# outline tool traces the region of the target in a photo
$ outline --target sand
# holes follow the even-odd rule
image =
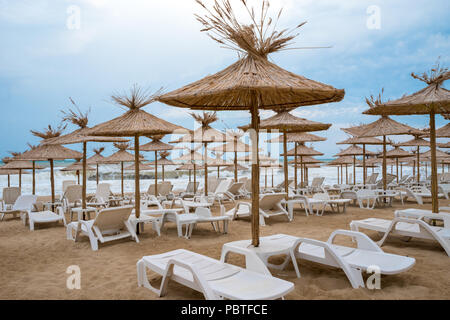
[[[215,258],[219,259],[222,245],[226,242],[250,238],[251,233],[249,220],[232,221],[227,235],[215,233],[209,224],[200,224],[194,231],[191,240],[178,238],[175,224],[168,223],[159,238],[149,225],[140,236],[140,244],[127,239],[100,245],[99,252],[92,251],[87,237],[76,243],[66,239],[63,224],[43,226],[32,232],[17,219],[9,219],[0,223],[0,299],[160,299],[148,289],[137,287],[136,272],[136,261],[143,256],[160,253],[179,248],[188,249]],[[449,258],[436,242],[413,239],[408,244],[401,239],[391,237],[382,248],[386,252],[410,256],[416,258],[416,265],[408,271],[401,274],[381,277],[381,290],[353,289],[343,272],[338,269],[299,260],[301,279],[296,278],[292,263],[283,271],[274,271],[274,275],[295,283],[295,290],[287,295],[286,299],[450,299]],[[285,217],[277,217],[267,220],[267,227],[261,227],[261,236],[282,233],[327,241],[329,234],[336,229],[349,229],[350,221],[369,217],[392,218],[394,210],[401,208],[431,208],[429,203],[422,206],[409,202],[403,207],[397,202],[392,207],[384,209],[365,210],[350,206],[345,213],[336,213],[326,212],[323,217],[312,216],[306,217],[303,211],[296,211],[294,221],[289,224]],[[204,299],[201,294],[171,281],[168,294],[161,299]],[[81,270],[81,290],[69,290],[66,286],[67,277],[66,270],[71,265],[78,265]],[[244,266],[242,257],[232,255],[229,262]],[[379,234],[372,232],[367,232],[373,240],[379,240]],[[449,205],[450,201],[441,200],[440,206]],[[352,245],[349,241],[343,240],[338,242]]]

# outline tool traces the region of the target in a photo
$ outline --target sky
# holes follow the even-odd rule
[[[236,52],[221,47],[203,32],[194,15],[204,13],[195,0],[0,0],[0,137],[0,156],[7,156],[9,151],[25,151],[28,143],[37,144],[40,140],[30,134],[29,129],[40,130],[48,125],[57,126],[61,119],[61,110],[71,107],[69,97],[76,101],[83,111],[90,109],[90,126],[120,116],[125,111],[112,103],[110,97],[115,92],[125,92],[134,84],[155,90],[161,87],[167,92],[224,69],[238,59]],[[327,141],[318,143],[313,146],[329,158],[343,148],[335,143],[348,137],[340,128],[376,121],[377,117],[361,115],[366,108],[365,97],[376,95],[384,88],[384,99],[395,99],[423,88],[425,84],[411,77],[411,72],[421,73],[430,69],[439,58],[441,65],[450,66],[450,2],[446,0],[409,1],[405,0],[272,0],[270,13],[274,17],[283,8],[278,28],[292,27],[306,20],[292,47],[332,46],[324,49],[290,50],[270,55],[271,61],[292,72],[345,90],[345,97],[341,102],[300,108],[292,112],[297,116],[332,124],[330,130],[316,134],[326,137]],[[160,103],[154,103],[144,109],[159,117],[187,128],[194,128],[194,122],[187,109],[171,107]],[[212,125],[219,129],[234,128],[250,123],[249,112],[219,112],[220,120]],[[428,126],[428,116],[401,116],[393,119],[423,129]],[[233,0],[240,19],[247,19],[239,1]],[[439,128],[448,122],[441,116],[437,116],[436,123]],[[270,112],[261,112],[261,118],[271,116]],[[393,137],[398,141],[407,138]],[[259,1],[249,1],[259,6]],[[76,128],[68,126],[67,132]]]

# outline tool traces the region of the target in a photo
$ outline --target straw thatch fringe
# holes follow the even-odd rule
[[[35,136],[43,139],[44,140],[59,137],[66,128],[66,125],[65,125],[61,123],[55,128],[50,125],[42,131],[32,130],[29,131]]]

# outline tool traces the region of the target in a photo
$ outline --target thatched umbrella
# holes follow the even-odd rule
[[[282,111],[278,110],[278,112],[273,116],[263,120],[261,120],[259,127],[261,129],[272,130],[281,130],[283,137],[283,149],[285,154],[283,155],[284,163],[284,185],[285,189],[286,197],[288,197],[288,175],[287,146],[287,133],[302,132],[306,132],[327,130],[332,125],[312,121],[302,118],[297,117],[293,115],[287,110]],[[248,130],[251,126],[241,127],[245,130]]]
[[[165,143],[160,140],[165,136],[161,135],[157,135],[159,136],[152,136],[152,141],[146,144],[139,147],[140,151],[154,152],[155,160],[154,159],[155,179],[155,194],[158,194],[158,152],[161,152],[174,149],[174,146]],[[129,148],[133,150],[133,147]]]
[[[365,114],[380,115],[429,115],[430,119],[430,137],[432,181],[431,182],[432,204],[432,213],[439,213],[438,196],[437,165],[436,158],[436,139],[435,114],[442,114],[446,115],[450,114],[450,91],[442,87],[443,81],[450,79],[450,71],[446,68],[442,68],[438,65],[432,68],[430,72],[419,75],[412,73],[412,77],[420,80],[426,83],[427,87],[413,94],[404,96],[402,98],[384,103],[378,100],[373,103],[369,104],[370,109],[364,112]]]
[[[10,187],[11,183],[10,182],[10,175],[14,175],[19,174],[19,170],[11,169],[4,169],[3,166],[0,166],[0,175],[7,175],[8,178],[8,182],[7,186]],[[21,169],[21,174],[29,173],[28,171],[22,170]]]
[[[447,124],[439,129],[436,130],[436,137],[439,138],[445,138],[443,137],[449,138],[450,136],[450,123]]]
[[[348,165],[352,164],[353,162],[353,157],[349,156],[341,156],[329,162],[327,165],[334,166],[334,165],[339,166],[340,166],[341,171],[341,184],[343,184],[343,166],[345,166],[346,175],[345,173],[346,179],[346,184],[348,184]],[[339,178],[339,174],[338,172],[338,176]]]
[[[417,159],[415,160],[417,165],[417,182],[420,182],[420,147],[428,147],[430,146],[430,142],[423,139],[416,135],[414,139],[408,141],[397,143],[396,142],[395,146],[412,147],[416,147],[416,155]]]
[[[79,152],[66,148],[60,145],[47,144],[43,143],[46,141],[60,136],[65,127],[60,125],[59,127],[53,128],[49,125],[44,131],[40,132],[31,130],[31,133],[36,136],[43,139],[40,145],[33,149],[28,150],[16,158],[23,160],[38,161],[49,161],[50,165],[50,175],[51,189],[52,203],[56,202],[55,201],[55,193],[54,170],[54,160],[60,160],[73,159],[78,160],[83,158],[83,154]]]
[[[121,95],[112,95],[113,102],[128,109],[126,113],[114,119],[98,125],[93,128],[90,134],[99,136],[134,137],[135,187],[135,213],[136,217],[140,217],[140,195],[139,172],[139,140],[140,136],[155,136],[173,133],[178,130],[186,132],[184,128],[173,124],[144,111],[142,108],[154,102],[161,92],[160,90],[152,94],[141,89],[137,85],[133,86],[129,95],[125,94]]]
[[[450,148],[450,141],[446,143],[440,143],[436,145],[440,148]]]
[[[10,161],[0,168],[4,170],[17,170],[19,178],[19,188],[23,187],[22,186],[22,170],[27,169],[42,169],[42,167],[36,167],[34,163],[30,161],[20,160],[14,160]]]
[[[278,163],[276,163],[268,161],[260,161],[259,166],[260,168],[264,168],[265,170],[265,188],[267,188],[267,169],[271,168],[272,170],[272,187],[274,187],[273,178],[273,169],[276,168],[281,168],[282,166]]]
[[[295,132],[286,134],[286,139],[288,143],[294,143],[294,149],[297,148],[300,144],[304,144],[306,142],[313,142],[326,141],[326,138],[322,137],[312,134],[304,132]],[[271,139],[266,142],[270,143],[283,143],[284,139],[284,135],[279,135],[278,137]],[[297,160],[294,166],[294,175],[295,185],[299,184],[298,183],[297,166]],[[301,179],[303,183],[303,170],[301,170]],[[297,155],[294,156],[297,157]]]
[[[88,116],[89,111],[83,114],[73,100],[70,98],[71,103],[76,107],[76,110],[68,109],[68,111],[62,111],[63,115],[63,122],[68,122],[76,125],[78,129],[68,134],[50,139],[48,139],[41,143],[46,144],[60,145],[71,144],[76,144],[81,143],[83,149],[82,166],[83,175],[82,184],[82,209],[86,209],[87,177],[87,142],[124,142],[128,140],[120,138],[104,136],[94,136],[90,134],[91,130],[88,126],[89,121]]]
[[[224,70],[160,97],[160,101],[173,106],[202,110],[248,110],[251,114],[253,131],[251,135],[254,159],[252,166],[252,242],[253,246],[259,246],[259,182],[258,153],[259,109],[288,109],[304,105],[311,105],[339,101],[344,97],[344,91],[294,74],[285,70],[270,62],[268,58],[269,54],[286,49],[296,35],[286,30],[279,32],[272,28],[272,20],[268,15],[269,1],[263,1],[259,23],[247,24],[240,23],[235,16],[234,11],[228,0],[216,2],[211,11],[199,0],[199,4],[209,12],[205,17],[196,16],[205,28],[201,31],[210,32],[211,38],[226,46],[242,53],[241,58],[235,63]],[[256,18],[252,13],[254,8],[249,8],[246,2],[242,1],[254,22]],[[292,32],[305,24],[301,23]]]
[[[139,170],[142,171],[153,171],[154,169],[155,168],[147,163],[144,163],[140,162],[139,165]],[[124,168],[124,171],[135,171],[135,167],[134,164],[133,164]]]
[[[357,127],[360,134],[357,136],[364,137],[368,137],[383,136],[383,164],[382,168],[383,182],[383,189],[386,190],[387,172],[385,161],[386,157],[385,158],[386,151],[387,141],[386,137],[392,135],[419,135],[423,132],[414,128],[398,122],[392,119],[387,116],[381,116],[379,119],[369,124]],[[380,94],[376,100],[371,95],[370,99],[366,99],[367,104],[371,105],[379,102],[376,101],[381,101],[381,96]]]
[[[96,183],[99,184],[99,163],[102,163],[100,162],[106,158],[100,154],[106,149],[103,147],[99,147],[101,148],[94,148],[93,150],[95,154],[91,157],[86,160],[87,165],[96,165]]]
[[[124,163],[130,162],[134,162],[134,155],[126,151],[130,147],[129,143],[113,143],[114,147],[118,149],[118,151],[111,155],[99,161],[99,163],[106,164],[120,164],[121,168],[121,194],[123,198],[124,196]],[[140,156],[141,160],[143,160],[143,156],[141,154]]]
[[[323,161],[319,160],[309,156],[302,156],[301,162],[299,162],[295,160],[289,161],[290,164],[294,164],[297,162],[297,164],[298,164],[304,168],[304,174],[305,180],[308,184],[309,179],[308,178],[308,170],[307,165],[310,164],[316,164],[323,163]]]
[[[356,185],[356,156],[361,156],[362,154],[365,158],[366,155],[374,155],[375,153],[363,149],[353,144],[351,146],[335,155],[336,156],[353,156],[353,184]]]
[[[216,160],[215,158],[213,162],[208,162],[207,165],[209,167],[217,167],[217,177],[220,178],[220,168],[223,167],[228,167],[233,165],[233,164],[229,162],[224,160],[221,158],[223,154],[216,152],[215,151]],[[238,181],[236,180],[235,180],[236,182]]]
[[[412,155],[410,153],[404,150],[397,146],[395,146],[394,149],[391,150],[386,153],[386,158],[390,158],[395,159],[396,164],[396,168],[397,184],[399,181],[399,173],[398,175],[399,169],[399,158],[404,158],[409,157]]]
[[[180,171],[188,171],[189,173],[189,182],[191,182],[191,173],[194,169],[199,170],[203,169],[203,166],[201,165],[196,165],[193,163],[186,163],[176,168],[175,170]],[[194,184],[196,184],[195,177],[194,175]]]
[[[197,169],[200,169],[200,166],[195,162],[201,161],[205,161],[205,160],[204,156],[197,152],[195,151],[199,148],[194,148],[196,149],[186,149],[189,151],[178,158],[173,160],[174,161],[178,161],[182,162],[187,161],[192,164],[193,175],[194,185],[196,182],[196,173]],[[209,157],[206,157],[206,161],[211,162],[215,160]],[[204,166],[201,167],[204,168]]]
[[[66,167],[59,170],[59,171],[66,172],[75,172],[77,176],[77,183],[80,184],[80,171],[83,171],[83,165],[80,161],[76,161],[76,162]],[[87,166],[86,167],[86,171],[94,171],[95,169],[93,167]]]
[[[299,143],[295,143],[295,145],[293,149],[289,150],[288,151],[286,155],[289,156],[294,156],[297,160],[298,158],[296,157],[300,157],[300,162],[302,162],[302,157],[305,156],[320,156],[324,155],[324,154],[312,148],[306,147],[303,143],[297,144]],[[294,178],[295,182],[296,187],[297,185],[297,161],[295,161],[294,164],[295,176]],[[303,185],[303,173],[304,169],[302,166],[301,171],[301,182]]]
[[[441,162],[442,168],[442,172],[444,172],[444,164],[447,163],[447,162],[450,157],[447,153],[444,152],[437,149],[436,148],[436,153],[435,155],[437,162]],[[428,152],[422,153],[422,157],[427,159],[430,160],[431,160],[432,154],[430,149]]]
[[[233,165],[229,165],[222,169],[224,171],[234,172],[235,168],[235,167],[234,163]],[[239,171],[243,171],[248,170],[248,168],[239,164],[237,166],[237,170]]]
[[[338,144],[349,144],[356,145],[361,144],[362,146],[363,152],[362,156],[363,156],[362,160],[363,174],[363,183],[365,186],[366,182],[366,175],[367,177],[365,164],[366,162],[366,145],[382,145],[383,141],[373,137],[352,137],[340,142],[335,143]]]
[[[155,161],[149,162],[156,165],[154,166],[161,165],[162,169],[162,181],[166,180],[165,179],[165,166],[168,165],[175,165],[175,163],[167,158],[170,154],[168,151],[162,151],[159,153],[160,157],[157,161]]]

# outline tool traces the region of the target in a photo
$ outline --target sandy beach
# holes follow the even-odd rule
[[[136,272],[136,261],[143,256],[156,254],[179,248],[191,250],[218,259],[224,242],[251,238],[250,221],[244,219],[231,222],[228,235],[215,233],[209,224],[197,225],[190,240],[177,238],[175,224],[167,223],[159,238],[149,225],[139,237],[140,243],[125,239],[101,245],[98,252],[92,251],[87,237],[77,243],[66,240],[65,229],[62,224],[42,226],[33,232],[23,226],[19,219],[8,219],[0,223],[0,299],[160,299],[148,289],[137,287]],[[416,258],[416,265],[408,271],[398,275],[385,276],[381,277],[381,290],[353,289],[342,271],[337,269],[299,260],[301,278],[297,279],[291,263],[282,271],[271,270],[275,276],[295,283],[295,290],[287,295],[286,299],[450,299],[450,280],[448,276],[449,258],[436,242],[413,239],[408,243],[399,238],[391,237],[382,248],[386,252],[409,256]],[[297,210],[293,222],[288,223],[285,217],[276,217],[267,220],[267,226],[261,228],[261,236],[281,233],[317,239],[326,241],[331,232],[337,229],[349,229],[349,223],[353,220],[375,217],[391,219],[395,210],[402,208],[431,208],[430,202],[420,207],[411,201],[402,206],[396,201],[393,206],[385,209],[363,210],[353,206],[348,207],[346,213],[332,213],[328,210],[322,217],[314,216],[306,217],[303,211]],[[171,281],[168,294],[161,299],[203,299],[201,294]],[[71,265],[78,265],[81,270],[81,290],[66,289],[66,269]],[[231,255],[229,262],[243,266],[244,261],[238,256]],[[373,240],[379,240],[379,234],[372,232],[367,232]],[[338,243],[353,245],[348,239],[338,239]],[[440,206],[450,205],[450,200],[440,200]],[[274,258],[274,262],[281,262],[281,258]]]

